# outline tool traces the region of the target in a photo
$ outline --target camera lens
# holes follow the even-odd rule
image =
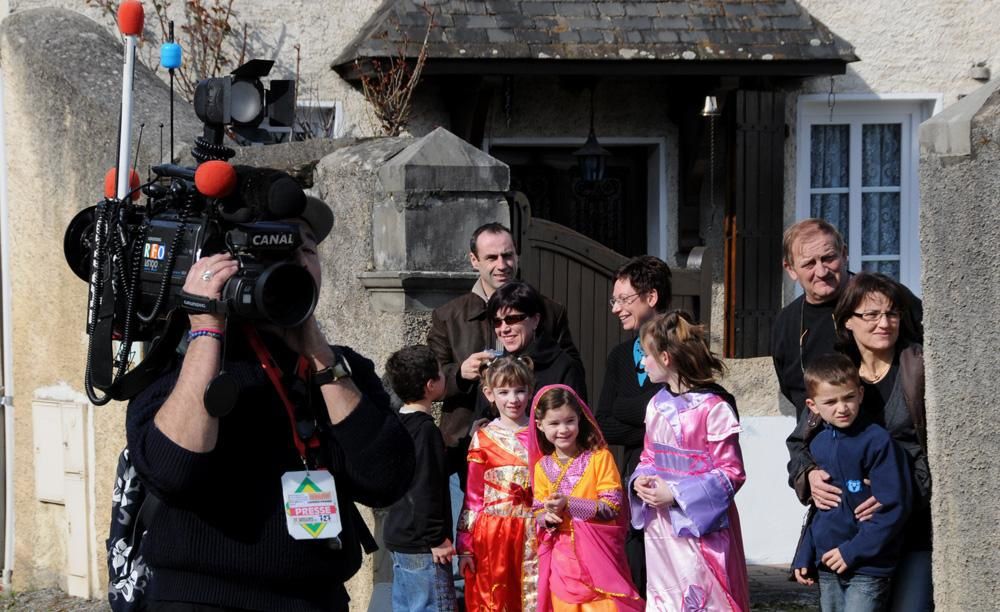
[[[317,300],[317,291],[312,277],[307,270],[296,264],[284,262],[275,264],[264,270],[256,282],[253,293],[257,310],[263,318],[281,327],[294,327],[304,322],[314,310]]]

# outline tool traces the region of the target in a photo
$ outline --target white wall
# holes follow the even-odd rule
[[[783,441],[795,426],[795,418],[788,416],[771,416],[751,417],[741,417],[742,430],[740,440],[747,477],[746,483],[736,496],[736,502],[740,515],[747,562],[753,564],[786,564],[791,562],[805,510],[787,484],[786,467],[788,456]]]

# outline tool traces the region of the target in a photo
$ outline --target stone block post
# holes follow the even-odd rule
[[[992,81],[920,126],[921,155],[920,174],[921,200],[920,231],[923,271],[922,282],[924,306],[926,387],[929,457],[934,486],[932,504],[934,539],[933,572],[937,610],[949,611],[994,610],[1000,598],[1000,505],[997,501],[997,459],[1000,455],[997,412],[1000,383],[998,369],[1000,306],[1000,81]]]
[[[427,311],[470,289],[475,277],[468,260],[469,238],[477,227],[488,222],[500,222],[509,225],[509,210],[504,194],[509,185],[509,167],[442,128],[438,128],[407,148],[380,168],[377,174],[381,191],[372,211],[373,270],[362,275],[362,282],[371,293],[377,308],[387,312]]]

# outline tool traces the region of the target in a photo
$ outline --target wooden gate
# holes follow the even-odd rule
[[[631,332],[624,332],[607,304],[612,292],[615,271],[627,261],[626,257],[579,233],[550,221],[531,217],[529,203],[522,193],[516,192],[511,195],[511,222],[517,250],[520,254],[520,276],[544,295],[566,306],[571,333],[583,359],[591,402],[595,405],[603,382],[606,357],[611,348],[632,336]],[[711,290],[711,265],[704,247],[697,247],[688,255],[685,267],[672,269],[673,307],[685,309],[707,325],[710,320]]]

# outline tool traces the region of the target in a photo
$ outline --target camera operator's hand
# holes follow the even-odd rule
[[[212,299],[217,299],[221,297],[221,291],[227,280],[238,271],[238,263],[229,253],[221,253],[199,259],[191,266],[184,283],[183,290],[189,294]],[[192,314],[190,317],[191,329],[195,330],[208,328],[223,329],[225,324],[225,316],[221,314]]]
[[[314,316],[310,315],[302,325],[292,328],[270,328],[282,338],[288,347],[308,360],[313,371],[317,372],[335,364],[336,358]],[[352,413],[361,400],[361,394],[354,382],[348,377],[320,386],[326,404],[331,423],[335,425]]]
[[[221,362],[221,343],[217,337],[205,336],[192,339],[187,348],[179,376],[170,394],[155,416],[154,421],[158,429],[173,442],[187,450],[200,453],[209,452],[215,448],[218,434],[218,418],[210,416],[204,405],[204,393],[209,382],[219,373]],[[189,294],[217,300],[225,283],[238,269],[237,263],[230,254],[217,254],[197,260],[189,270],[183,289]],[[208,329],[223,330],[225,323],[225,316],[217,314],[189,315],[192,331]]]

